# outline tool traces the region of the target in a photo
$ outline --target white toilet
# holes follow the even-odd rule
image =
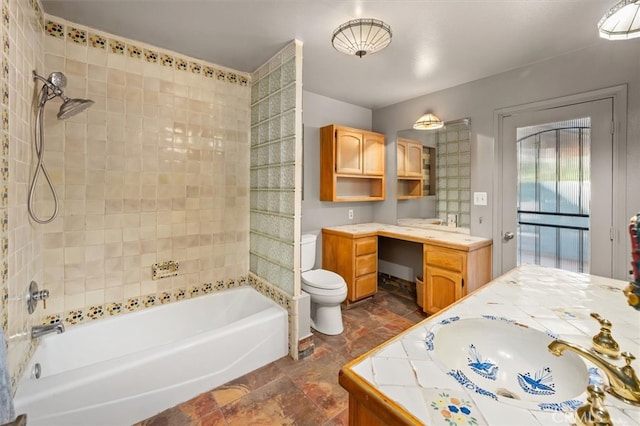
[[[310,295],[311,305],[311,322],[314,329],[321,333],[329,335],[337,335],[343,333],[343,327],[340,304],[344,301],[347,295],[346,281],[338,274],[324,269],[312,269],[315,263],[316,245],[316,235],[304,234],[301,238],[301,266],[302,290]]]

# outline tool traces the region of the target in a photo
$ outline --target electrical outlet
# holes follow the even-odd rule
[[[353,209],[349,209],[348,212],[348,216],[349,220],[353,220],[354,216],[354,214]]]
[[[474,192],[474,205],[481,206],[486,206],[487,204],[487,193],[485,192]]]

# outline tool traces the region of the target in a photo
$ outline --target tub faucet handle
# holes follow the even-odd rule
[[[598,334],[594,335],[592,340],[595,351],[600,354],[613,359],[618,359],[620,355],[620,349],[618,344],[614,339],[611,333],[612,323],[608,320],[602,317],[597,313],[594,312],[589,315],[600,323],[600,330]]]
[[[36,281],[31,281],[26,297],[28,313],[31,314],[34,312],[38,301],[42,299],[44,309],[46,309],[46,299],[49,298],[50,294],[49,290],[44,289],[39,291]]]

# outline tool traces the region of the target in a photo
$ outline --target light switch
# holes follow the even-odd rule
[[[486,206],[487,204],[487,193],[485,192],[474,192],[474,205],[481,206]]]

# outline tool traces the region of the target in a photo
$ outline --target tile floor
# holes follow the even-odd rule
[[[349,361],[375,347],[426,317],[411,297],[381,282],[378,294],[343,311],[344,332],[337,336],[327,336],[314,332],[315,350],[311,356],[297,362],[287,356],[248,374],[140,422],[135,426],[230,425],[348,425],[348,394],[338,383],[338,373],[341,367]]]

